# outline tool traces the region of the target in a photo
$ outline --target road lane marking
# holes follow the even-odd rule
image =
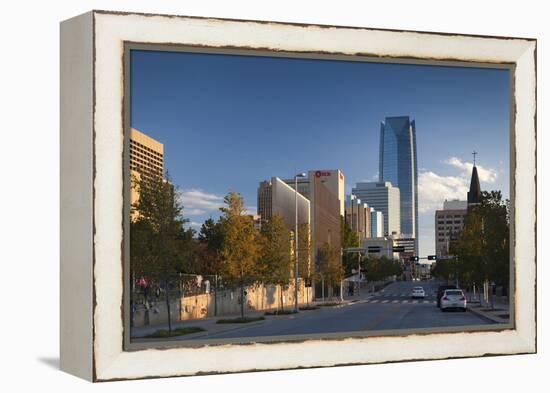
[[[426,304],[430,303],[430,301],[426,300],[424,300],[423,303]]]
[[[380,303],[387,303],[390,301],[388,300],[384,300]]]
[[[413,304],[417,304],[418,302],[418,300],[413,300],[412,302]]]
[[[376,303],[380,300],[375,300],[377,299],[373,300],[372,299],[371,303]]]
[[[399,303],[399,300],[393,300],[392,303]]]

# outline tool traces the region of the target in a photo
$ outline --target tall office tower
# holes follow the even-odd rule
[[[259,183],[257,191],[257,213],[260,217],[260,221],[263,223],[271,219],[273,211],[272,208],[272,183],[269,181],[263,181]]]
[[[294,189],[288,185],[278,177],[272,177],[270,181],[264,181],[260,182],[257,191],[258,202],[257,211],[261,223],[268,221],[275,214],[280,215],[289,230],[294,231],[295,229],[296,218],[298,218],[298,224],[310,223],[310,204],[309,200],[299,193],[295,193]],[[298,207],[298,217],[296,217],[296,203]]]
[[[345,199],[345,209],[344,222],[352,231],[356,233],[360,244],[365,239],[370,237],[370,209],[366,203],[364,203],[354,195],[347,195]]]
[[[155,177],[162,177],[164,169],[164,145],[158,141],[141,132],[134,128],[130,128],[130,175],[138,179],[143,179],[146,181]],[[130,203],[133,204],[138,200],[139,194],[135,188],[131,188],[130,197]],[[132,218],[136,217],[136,212],[133,212]]]
[[[130,130],[130,169],[141,173],[141,176],[150,177],[163,175],[163,166],[164,162],[163,157],[163,144],[136,129],[132,128]]]
[[[339,201],[339,212],[341,216],[344,216],[344,175],[342,171],[337,169],[332,170],[310,170],[306,177],[301,177],[297,179],[298,192],[307,198],[311,199],[311,186],[314,182],[321,183],[326,187],[328,191],[335,195]],[[291,178],[292,179],[284,179],[285,183],[294,188],[295,184],[295,179]]]
[[[450,245],[457,240],[464,227],[464,220],[467,213],[467,201],[452,200],[450,201],[445,200],[443,206],[443,210],[436,210],[435,215],[435,223],[434,227],[435,231],[435,252],[438,257],[450,255]]]
[[[368,204],[368,206],[382,213],[383,217],[383,232],[384,236],[388,236],[394,233],[398,234],[402,232],[400,228],[400,190],[392,186],[392,182],[361,182],[356,184],[356,188],[352,188],[352,193],[363,202]]]
[[[415,238],[416,250],[418,250],[418,186],[417,155],[415,121],[406,116],[386,117],[385,121],[381,123],[380,136],[379,167],[379,182],[389,182],[400,190],[400,230],[402,234]]]
[[[382,212],[378,211],[371,207],[369,207],[370,219],[370,229],[369,238],[375,238],[382,237],[384,233],[384,217]]]

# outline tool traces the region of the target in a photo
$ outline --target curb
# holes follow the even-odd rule
[[[483,312],[474,309],[469,307],[467,307],[467,311],[485,320],[490,323],[495,324],[501,324],[506,323],[501,320],[491,316]]]

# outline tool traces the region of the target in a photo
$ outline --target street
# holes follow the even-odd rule
[[[248,337],[312,334],[397,329],[431,328],[461,326],[484,325],[490,323],[470,312],[442,312],[437,308],[435,294],[437,283],[429,281],[422,282],[397,282],[389,285],[381,291],[372,295],[363,294],[351,298],[344,304],[331,307],[322,307],[318,310],[308,311],[303,311],[296,315],[287,315],[267,318],[263,321],[249,325],[237,326],[233,329],[215,332],[205,332],[174,338],[179,340],[235,338]],[[410,294],[413,286],[423,286],[426,292],[426,299],[411,299]]]

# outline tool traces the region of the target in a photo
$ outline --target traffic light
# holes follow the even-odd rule
[[[412,262],[416,262],[419,261],[419,257],[417,256],[412,256],[408,259]]]
[[[428,258],[428,260],[437,260],[437,256],[435,255],[429,255]]]

